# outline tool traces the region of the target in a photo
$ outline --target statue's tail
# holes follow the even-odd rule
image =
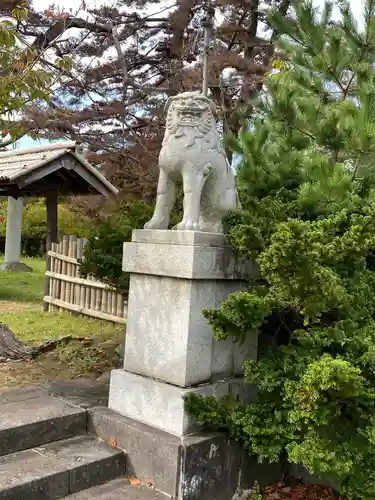
[[[239,196],[237,187],[235,187],[236,195],[236,209],[241,211],[242,207]]]
[[[238,192],[236,185],[236,179],[231,165],[224,151],[225,161],[226,159],[227,174],[230,179],[230,182],[232,186],[234,186],[235,193],[236,197],[236,209],[238,210],[242,209],[242,208],[239,197]]]
[[[238,190],[236,184],[236,176],[235,176],[231,165],[228,160],[227,156],[225,156],[227,167],[227,175],[229,176],[230,180],[231,183],[234,188],[236,196],[236,210],[241,210],[242,206],[241,205],[240,198],[238,195]]]

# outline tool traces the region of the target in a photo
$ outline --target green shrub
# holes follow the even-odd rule
[[[117,204],[111,216],[96,224],[89,237],[84,252],[84,256],[80,265],[80,273],[84,278],[91,274],[100,280],[109,284],[126,297],[128,292],[129,280],[129,275],[122,272],[122,263],[123,243],[131,240],[132,230],[143,228],[144,224],[150,220],[153,214],[154,207],[136,199],[135,201],[124,201]],[[175,225],[181,219],[180,206],[180,202],[181,194],[180,193],[176,204],[177,208],[171,213],[171,226]]]
[[[45,203],[43,199],[39,199],[25,204],[23,211],[22,236],[22,250],[26,255],[31,256],[41,255],[45,249],[45,242],[47,234],[47,224]],[[66,204],[60,203],[58,207],[58,228],[60,234],[75,235],[79,237],[85,237],[89,234],[90,230],[91,221],[88,220],[71,211]],[[6,231],[7,201],[0,202],[0,238],[5,242]]]
[[[45,203],[43,199],[39,199],[25,204],[23,212],[22,236],[25,238],[36,237],[45,238],[47,234],[47,224]],[[58,207],[58,224],[59,232],[63,234],[76,235],[79,237],[84,237],[88,235],[90,231],[90,223],[72,211],[64,204],[60,203]],[[7,200],[0,203],[0,236],[6,236]]]
[[[84,256],[80,265],[80,272],[83,277],[90,275],[94,276],[98,279],[111,285],[124,295],[127,295],[129,282],[129,276],[122,271],[122,259],[123,243],[131,239],[132,230],[136,228],[140,228],[152,217],[153,207],[146,204],[141,201],[121,202],[116,209],[116,213],[96,225],[90,234],[84,250]]]
[[[373,67],[375,56],[375,0],[366,0],[364,12],[366,21],[362,32],[357,29],[344,2],[341,12],[342,20],[333,24],[328,4],[321,18],[314,13],[309,2],[295,1],[296,20],[271,16],[271,21],[281,34],[278,44],[285,60],[279,64],[280,72],[266,78],[267,96],[256,104],[253,122],[233,142],[233,147],[242,157],[237,179],[245,211],[226,217],[228,239],[238,255],[256,260],[260,269],[247,290],[230,295],[219,310],[204,311],[218,339],[232,338],[239,342],[253,329],[259,329],[259,360],[245,363],[245,379],[256,386],[258,397],[256,404],[248,405],[229,399],[220,401],[193,396],[187,400],[187,408],[205,427],[227,431],[261,461],[299,463],[315,475],[331,477],[349,500],[370,500],[375,498],[375,148],[375,75]]]
[[[26,204],[24,208],[22,232],[24,236],[39,236],[45,238],[47,234],[47,229],[46,210],[44,200],[39,200],[32,203]],[[69,210],[68,206],[62,203],[59,203],[58,210],[58,229],[59,233],[69,235],[75,235],[78,237],[86,237],[90,231],[90,221]]]

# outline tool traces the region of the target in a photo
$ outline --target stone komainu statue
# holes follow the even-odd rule
[[[222,218],[231,210],[239,209],[239,202],[235,185],[234,175],[220,141],[216,126],[216,106],[210,99],[196,92],[185,92],[169,99],[166,105],[167,117],[165,134],[161,151],[159,157],[159,177],[155,210],[152,219],[145,225],[145,229],[168,229],[170,213],[175,203],[176,197],[176,183],[182,180],[184,195],[184,206],[183,220],[173,229],[184,230],[193,230],[211,232],[222,232]]]

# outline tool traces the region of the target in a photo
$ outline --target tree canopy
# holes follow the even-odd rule
[[[349,500],[374,499],[375,485],[374,413],[375,409],[374,347],[375,343],[375,202],[374,198],[375,150],[375,0],[365,0],[363,8],[364,27],[358,27],[346,1],[341,3],[341,16],[338,22],[332,16],[332,6],[328,1],[320,15],[310,1],[294,1],[295,17],[286,18],[276,13],[271,14],[270,21],[280,35],[277,45],[282,57],[265,81],[266,91],[254,105],[254,111],[231,146],[243,157],[237,175],[244,211],[227,217],[228,238],[237,254],[257,261],[259,270],[247,290],[231,295],[218,310],[204,312],[219,339],[231,337],[240,342],[253,328],[260,331],[260,360],[249,360],[245,366],[246,380],[257,387],[258,402],[248,406],[235,401],[204,400],[193,397],[187,407],[204,425],[227,430],[261,460],[290,462],[302,465],[315,475],[330,477]]]
[[[27,104],[38,99],[46,99],[49,94],[48,86],[50,82],[50,76],[39,67],[30,49],[22,44],[21,38],[18,28],[18,23],[26,21],[28,14],[28,10],[26,4],[12,5],[10,10],[7,14],[7,19],[0,19],[0,72],[1,76],[0,83],[0,127],[3,137],[8,136],[11,127],[11,131],[14,137],[19,129],[9,118],[15,113],[22,111]],[[3,145],[8,141],[4,141],[0,146]]]
[[[38,131],[39,136],[51,138],[64,136],[83,143],[90,161],[101,166],[109,177],[122,191],[125,197],[137,197],[149,201],[153,199],[155,186],[155,167],[164,130],[163,106],[167,96],[185,90],[200,89],[202,85],[203,26],[208,15],[214,13],[214,28],[209,57],[209,85],[211,94],[219,106],[222,126],[225,132],[237,133],[240,125],[241,108],[261,89],[263,76],[269,67],[273,54],[274,30],[267,24],[266,13],[270,7],[276,7],[283,15],[288,11],[290,0],[217,0],[210,2],[203,0],[182,0],[170,6],[161,0],[119,0],[114,7],[86,8],[84,1],[76,11],[66,11],[56,8],[41,12],[31,10],[28,19],[21,22],[19,28],[21,36],[29,41],[34,51],[45,51],[48,47],[48,57],[40,58],[53,74],[63,74],[60,86],[55,88],[48,108],[34,104],[25,109],[25,130]],[[73,61],[71,68],[64,71],[54,63],[54,58],[68,55]]]
[[[9,145],[26,132],[33,135],[38,131],[33,127],[25,127],[22,119],[27,108],[33,105],[45,109],[47,101],[50,101],[54,89],[62,75],[54,74],[44,64],[45,53],[47,46],[38,51],[23,31],[22,26],[28,23],[30,18],[30,9],[26,0],[15,0],[2,3],[0,8],[0,127],[2,138],[0,142],[0,148]],[[70,58],[58,54],[54,59],[54,63],[61,72],[70,67]]]

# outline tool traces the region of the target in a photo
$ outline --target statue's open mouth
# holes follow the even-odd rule
[[[203,110],[201,107],[195,106],[190,106],[180,105],[176,107],[178,112],[181,114],[190,114],[195,116],[200,115],[202,114]]]
[[[181,123],[190,124],[188,125],[198,124],[203,111],[201,107],[195,106],[187,106],[181,105],[183,106],[177,106],[176,108],[178,115],[178,121]]]

